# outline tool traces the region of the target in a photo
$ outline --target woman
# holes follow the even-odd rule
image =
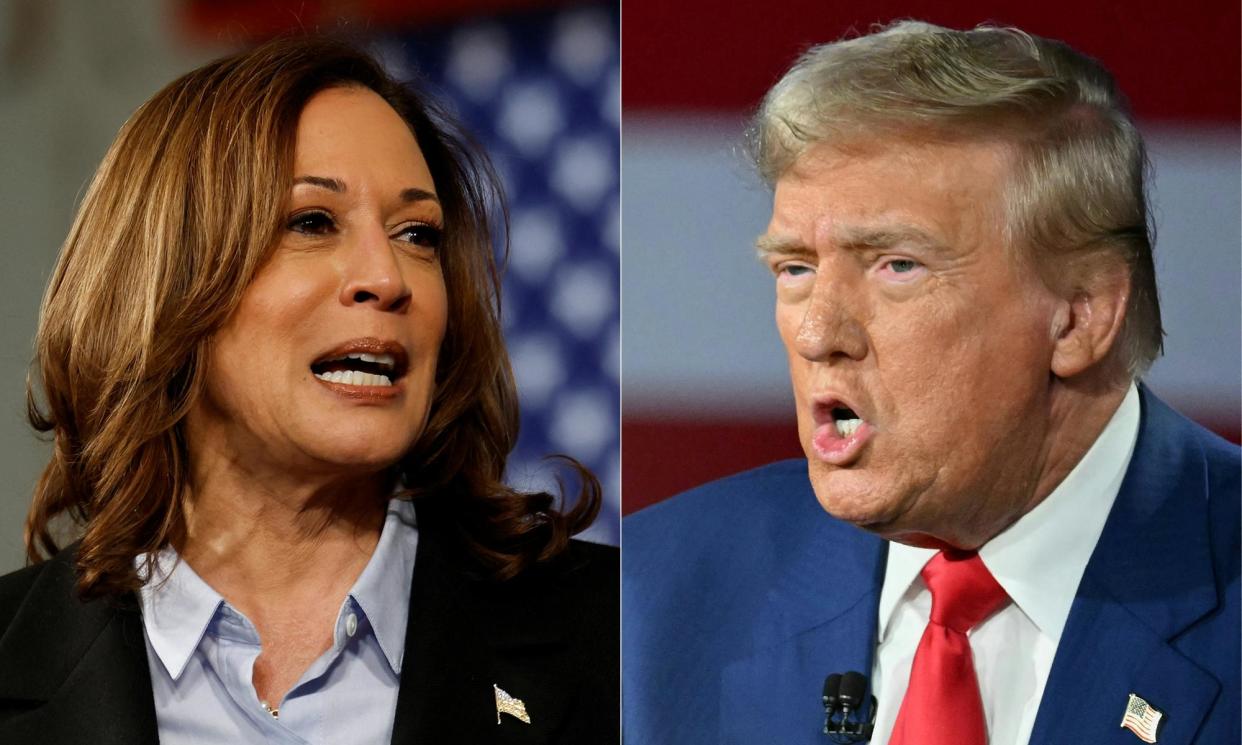
[[[31,567],[0,579],[0,743],[283,742],[605,742],[617,740],[617,569],[614,552],[568,540],[592,521],[599,508],[599,484],[576,463],[582,484],[575,507],[558,513],[549,494],[518,494],[500,482],[517,430],[516,396],[496,313],[499,288],[487,220],[495,182],[487,165],[430,103],[394,82],[367,56],[330,40],[286,39],[208,65],[174,82],[134,113],[103,161],[71,230],[45,298],[36,347],[42,398],[30,390],[30,420],[53,437],[55,452],[37,487],[25,532]],[[78,526],[81,539],[63,549],[56,535],[67,520]]]

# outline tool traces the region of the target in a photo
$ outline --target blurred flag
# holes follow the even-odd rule
[[[1038,3],[1006,4],[980,0],[869,0],[784,0],[759,7],[711,0],[625,0],[624,31],[625,314],[624,371],[625,510],[631,511],[706,481],[780,458],[801,457],[786,359],[773,322],[772,276],[754,259],[753,243],[769,221],[772,197],[746,158],[743,129],[765,92],[809,45],[867,31],[873,24],[911,17],[961,29],[988,22],[1061,39],[1107,64],[1132,102],[1155,168],[1151,202],[1158,227],[1156,255],[1167,352],[1144,378],[1150,387],[1181,411],[1236,442],[1239,436],[1242,356],[1239,340],[1240,271],[1238,204],[1240,199],[1239,92],[1241,86],[1238,0],[1192,3],[1118,3],[1111,0],[1048,0]]]
[[[586,538],[615,544],[619,543],[619,129],[620,99],[617,7],[613,3],[513,14],[377,38],[376,51],[398,79],[416,69],[436,87],[489,153],[502,178],[510,206],[510,258],[505,276],[503,320],[522,405],[522,434],[509,466],[509,481],[522,488],[556,490],[557,464],[542,461],[550,453],[566,453],[580,460],[599,476],[605,488],[605,509]]]
[[[521,438],[509,463],[508,481],[521,489],[558,492],[556,463],[543,461],[548,454],[567,453],[587,465],[602,481],[606,503],[597,522],[583,537],[600,542],[619,544],[619,126],[620,114],[619,13],[617,3],[572,3],[543,0],[361,0],[345,3],[328,0],[185,0],[179,11],[183,30],[197,41],[258,41],[277,34],[305,31],[341,32],[366,39],[395,78],[408,79],[416,72],[453,109],[489,153],[504,183],[510,210],[510,255],[504,279],[503,321],[522,406]]]

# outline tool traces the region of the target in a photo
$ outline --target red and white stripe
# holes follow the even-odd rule
[[[801,455],[781,349],[773,326],[770,283],[749,248],[766,223],[770,197],[736,151],[747,115],[800,52],[811,46],[902,17],[962,28],[990,22],[1060,39],[1102,61],[1118,78],[1147,137],[1157,173],[1154,204],[1158,223],[1157,264],[1167,336],[1165,356],[1146,379],[1157,393],[1184,412],[1236,442],[1239,429],[1239,337],[1239,116],[1242,85],[1237,2],[1139,4],[1100,0],[1056,0],[1019,6],[973,1],[875,0],[864,4],[817,0],[783,0],[773,3],[722,3],[711,0],[625,0],[622,18],[623,120],[623,310],[623,485],[627,512],[698,483],[771,460]]]

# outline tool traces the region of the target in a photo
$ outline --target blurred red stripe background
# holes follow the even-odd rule
[[[1032,33],[1058,38],[1104,62],[1113,71],[1143,126],[1236,129],[1239,123],[1242,58],[1239,41],[1240,7],[1238,2],[1138,3],[1109,0],[1058,0],[1020,5],[970,0],[952,2],[873,0],[865,4],[803,0],[761,3],[723,3],[712,0],[624,0],[622,18],[623,110],[626,124],[638,122],[679,131],[692,141],[707,123],[741,122],[800,52],[808,47],[900,18],[915,18],[961,29],[983,23],[1017,26]],[[716,401],[697,410],[693,401],[668,408],[644,378],[630,373],[631,334],[641,334],[625,311],[632,296],[623,295],[623,410],[622,459],[623,509],[628,513],[702,482],[780,458],[801,456],[791,405],[769,407],[770,414],[755,415],[753,405],[734,411]],[[1229,394],[1221,408],[1202,408],[1187,412],[1235,443],[1240,438],[1235,393]],[[623,241],[627,256],[633,256],[627,193],[630,145],[643,141],[648,129],[623,130]],[[623,287],[632,273],[649,271],[628,260],[623,265]],[[1239,372],[1235,368],[1232,379],[1221,381],[1226,390],[1234,389]],[[663,354],[680,354],[670,347]]]

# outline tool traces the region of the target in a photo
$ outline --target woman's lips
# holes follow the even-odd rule
[[[357,401],[383,402],[400,396],[403,391],[403,380],[409,366],[409,358],[404,346],[393,340],[385,340],[374,337],[362,337],[343,342],[321,355],[309,365],[313,378],[335,394]]]
[[[817,426],[813,433],[812,446],[818,458],[834,466],[849,466],[861,455],[862,450],[874,434],[875,430],[868,422],[864,421],[848,436],[843,436],[838,432],[835,421],[828,421]]]
[[[402,395],[404,378],[399,378],[387,386],[361,385],[353,385],[328,381],[318,377],[312,376],[316,382],[338,395],[351,399],[362,401],[371,401],[380,402],[390,400]]]

